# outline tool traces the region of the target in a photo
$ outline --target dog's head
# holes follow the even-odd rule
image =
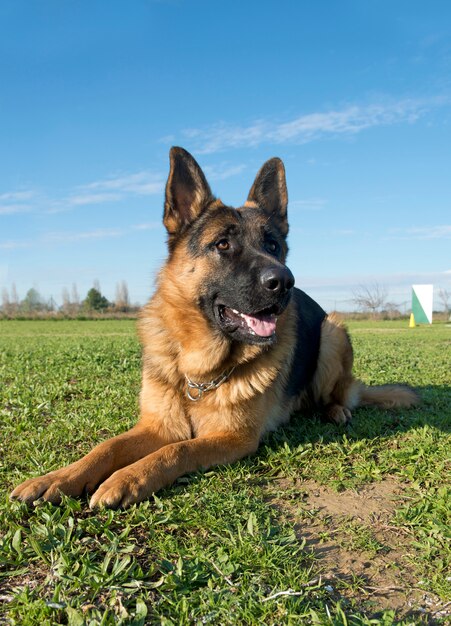
[[[275,338],[277,318],[285,309],[289,301],[294,283],[293,275],[285,264],[287,250],[286,237],[288,232],[287,213],[287,193],[284,166],[280,159],[274,158],[266,162],[257,175],[245,204],[238,208],[227,206],[213,196],[204,174],[194,158],[182,148],[175,147],[170,150],[170,171],[166,187],[164,217],[163,221],[168,233],[169,260],[179,285],[187,300],[191,300],[202,312],[214,329],[231,339],[251,344],[271,344]]]

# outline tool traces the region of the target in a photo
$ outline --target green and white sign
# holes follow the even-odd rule
[[[431,284],[421,285],[412,285],[412,311],[416,324],[432,324],[433,298],[433,285]]]

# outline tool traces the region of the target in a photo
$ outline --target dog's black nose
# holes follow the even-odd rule
[[[261,285],[267,290],[275,294],[280,293],[284,293],[290,290],[294,286],[295,280],[290,270],[286,267],[273,267],[263,271],[260,277]]]

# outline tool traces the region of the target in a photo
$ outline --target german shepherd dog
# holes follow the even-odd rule
[[[170,150],[170,171],[166,187],[163,222],[168,234],[168,259],[159,274],[156,291],[140,315],[139,332],[143,348],[143,365],[139,423],[130,430],[100,444],[78,462],[24,482],[13,491],[12,497],[30,504],[40,498],[57,504],[63,494],[78,496],[85,492],[91,494],[90,507],[118,507],[140,502],[186,473],[235,461],[255,452],[263,435],[289,419],[290,414],[304,408],[320,407],[328,418],[339,424],[347,424],[355,407],[371,403],[386,408],[411,406],[418,400],[414,390],[400,386],[367,387],[352,376],[353,354],[348,334],[336,317],[327,315],[306,293],[294,287],[294,277],[285,263],[287,252],[287,194],[284,165],[278,157],[268,160],[259,171],[244,205],[235,209],[214,197],[199,165],[185,149],[175,147]]]

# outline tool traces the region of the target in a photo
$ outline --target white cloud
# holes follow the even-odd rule
[[[68,242],[95,239],[102,239],[122,236],[125,231],[114,228],[108,229],[98,229],[91,231],[79,232],[70,233],[72,232],[47,233],[43,238],[44,242],[54,243]]]
[[[23,241],[17,240],[12,240],[8,241],[0,242],[0,249],[6,250],[10,250],[31,247],[32,243],[30,241],[22,240]]]
[[[69,195],[63,199],[48,200],[47,203],[46,213],[50,214],[64,212],[71,210],[75,207],[89,205],[118,202],[125,199],[129,195],[152,195],[162,193],[164,188],[164,183],[161,175],[146,171],[143,171],[132,174],[109,177],[75,187]]]
[[[150,172],[141,171],[133,174],[107,177],[87,184],[78,186],[70,196],[65,200],[56,203],[50,208],[48,212],[53,213],[65,211],[68,207],[117,202],[124,199],[128,194],[141,195],[151,195],[162,193],[164,186],[163,180],[161,176]]]
[[[208,180],[217,181],[221,180],[225,180],[241,173],[247,168],[245,164],[230,165],[226,163],[222,163],[218,165],[208,165],[202,168]]]
[[[247,126],[241,126],[220,122],[209,127],[185,129],[181,133],[193,143],[198,153],[212,153],[233,148],[253,147],[266,143],[277,144],[294,143],[303,144],[329,136],[354,135],[368,128],[404,123],[414,123],[428,110],[448,101],[442,98],[432,98],[428,100],[412,99],[363,105],[349,105],[340,109],[301,115],[287,122],[276,122],[264,119],[255,121]]]
[[[162,228],[162,223],[160,222],[155,222],[144,223],[135,225],[131,227],[133,231],[134,230],[152,230],[160,228]]]
[[[390,239],[419,239],[421,240],[451,238],[451,225],[435,225],[437,226],[417,227],[412,227],[404,230],[402,229],[394,229],[390,231]]]
[[[21,191],[15,191],[0,193],[0,215],[10,215],[29,212],[36,208],[29,202],[37,196],[36,191],[30,190],[23,190]]]
[[[11,201],[13,202],[25,200],[29,200],[35,196],[35,192],[30,190],[26,191],[22,191],[8,192],[0,194],[0,201]]]
[[[165,136],[164,136],[159,139],[160,142],[166,144],[173,144],[176,140],[176,138],[174,134],[169,134]]]
[[[122,198],[121,194],[113,193],[101,193],[97,194],[80,194],[68,197],[68,202],[72,205],[86,205],[97,204],[107,202],[114,202],[119,200]]]
[[[335,234],[339,236],[352,236],[356,234],[356,231],[351,229],[343,229],[336,231],[336,233]]]
[[[436,226],[427,227],[411,228],[406,231],[414,238],[421,239],[430,239],[447,238],[451,238],[451,225],[440,225]]]
[[[38,247],[44,244],[47,246],[53,244],[61,244],[82,241],[89,241],[123,237],[131,234],[136,231],[141,231],[154,229],[162,227],[161,222],[151,222],[132,225],[126,228],[103,228],[79,232],[50,232],[43,235],[38,239],[32,240],[13,240],[0,242],[0,249],[6,250],[10,250],[22,248]]]
[[[112,190],[123,193],[127,192],[142,195],[151,195],[161,193],[164,188],[164,183],[163,178],[160,174],[156,174],[148,171],[143,171],[127,175],[113,176],[99,180],[80,187],[81,190],[96,190],[105,191]]]
[[[15,214],[28,212],[34,209],[31,204],[0,204],[0,215],[11,215]]]
[[[289,202],[289,209],[298,209],[304,211],[318,211],[322,209],[326,203],[326,200],[322,198],[309,198],[311,199],[295,200]]]
[[[38,210],[47,214],[66,212],[78,206],[91,205],[116,202],[123,200],[130,195],[138,195],[143,196],[161,194],[164,189],[164,178],[161,174],[148,171],[141,171],[130,174],[111,176],[74,187],[57,196],[51,197],[33,190],[13,191],[0,194],[0,215],[10,215],[34,211]],[[232,174],[226,172],[227,176]]]

